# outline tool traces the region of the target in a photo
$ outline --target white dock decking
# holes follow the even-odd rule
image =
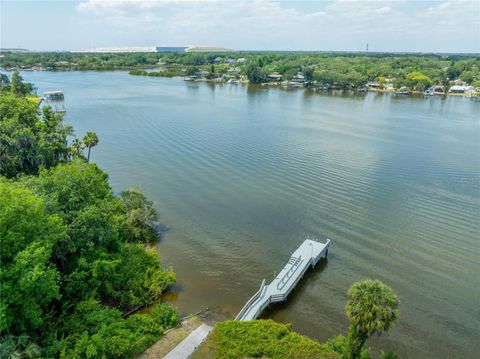
[[[235,319],[243,321],[256,319],[265,308],[271,303],[281,302],[286,300],[286,298],[303,276],[309,266],[314,267],[322,257],[327,257],[330,241],[328,238],[325,244],[314,240],[306,239],[294,252],[285,266],[271,283],[267,285],[264,278],[259,289],[247,302]]]

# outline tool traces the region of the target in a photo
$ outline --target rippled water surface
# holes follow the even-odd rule
[[[89,129],[100,135],[100,145],[92,150],[92,159],[108,172],[115,192],[134,185],[140,186],[156,204],[167,231],[158,247],[163,264],[173,266],[178,275],[178,285],[168,297],[186,314],[210,307],[217,319],[232,318],[259,286],[262,278],[270,279],[283,265],[297,245],[308,236],[328,236],[333,242],[328,261],[306,276],[286,304],[272,307],[266,315],[278,321],[293,323],[296,330],[315,339],[324,340],[346,330],[348,323],[344,311],[347,290],[354,281],[376,277],[389,284],[398,295],[401,303],[399,324],[387,334],[368,343],[379,348],[393,348],[405,358],[474,358],[479,352],[479,324],[480,140],[479,125],[480,103],[464,98],[413,98],[369,93],[365,95],[317,94],[301,90],[255,89],[237,85],[211,85],[204,83],[186,83],[178,79],[134,77],[123,72],[24,73],[26,79],[35,83],[40,91],[58,89],[65,90],[67,118],[81,137]]]

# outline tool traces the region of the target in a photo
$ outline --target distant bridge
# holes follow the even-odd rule
[[[276,277],[268,286],[265,282],[265,279],[263,280],[259,290],[250,298],[238,314],[235,319],[243,321],[256,319],[267,306],[271,303],[283,302],[301,279],[309,266],[314,267],[322,257],[327,257],[328,253],[328,249],[331,241],[327,239],[326,243],[322,243],[315,240],[306,239],[294,252],[285,266]]]

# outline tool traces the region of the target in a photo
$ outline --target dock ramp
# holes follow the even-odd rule
[[[247,302],[238,314],[235,319],[243,321],[256,319],[267,306],[272,303],[283,302],[301,279],[309,267],[314,267],[322,257],[327,257],[328,253],[328,249],[331,241],[328,238],[325,243],[310,239],[306,239],[293,253],[287,263],[271,283],[267,285],[264,278],[259,289]]]

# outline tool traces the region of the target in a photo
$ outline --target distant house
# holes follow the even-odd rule
[[[410,95],[411,92],[409,88],[405,86],[400,87],[398,90],[395,91],[396,94],[403,95]]]
[[[459,85],[455,85],[451,87],[449,91],[451,93],[458,93],[462,94],[468,91],[471,88],[468,86]]]
[[[270,74],[269,73],[268,78],[269,80],[274,82],[281,81],[282,77],[283,76],[278,73],[278,72],[274,72]]]
[[[199,71],[194,74],[194,77],[197,79],[205,78],[209,73],[208,71]]]
[[[305,77],[300,73],[299,73],[293,77],[287,84],[288,87],[304,87],[305,83]]]
[[[234,68],[230,68],[226,71],[229,73],[240,73],[241,69],[237,67],[232,67]]]
[[[246,62],[246,58],[238,58],[236,61],[237,63],[242,64]]]
[[[369,88],[378,88],[380,87],[380,83],[375,81],[371,82],[367,82],[366,86]]]
[[[436,85],[431,87],[431,91],[435,94],[441,94],[445,93],[445,89],[444,87],[439,85]]]
[[[300,73],[297,74],[297,75],[292,78],[291,82],[302,84],[305,82],[305,76]]]
[[[71,64],[67,61],[59,61],[54,63],[56,64],[54,65],[59,66],[67,66]]]
[[[223,59],[221,57],[217,57],[213,59],[214,63],[218,64],[218,63],[222,62]]]
[[[229,58],[225,59],[225,62],[229,64],[233,64],[236,63],[236,60],[232,58]]]

